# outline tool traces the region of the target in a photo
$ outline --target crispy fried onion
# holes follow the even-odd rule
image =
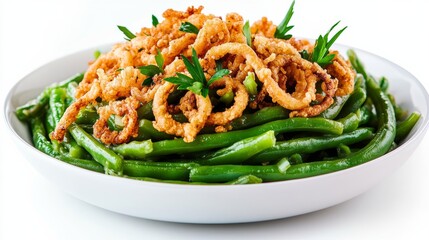
[[[298,110],[308,106],[314,97],[315,87],[315,80],[311,79],[301,79],[299,86],[308,90],[300,94],[295,94],[294,96],[282,90],[272,76],[272,71],[264,65],[262,61],[250,47],[244,44],[234,43],[227,43],[212,48],[208,51],[205,58],[209,61],[208,64],[213,65],[215,60],[219,59],[227,54],[234,54],[243,56],[246,60],[246,63],[252,66],[258,78],[264,85],[273,102],[277,103],[287,109],[292,110]]]
[[[227,124],[233,120],[241,116],[247,105],[249,97],[247,92],[244,86],[241,82],[234,80],[229,77],[225,77],[219,80],[218,80],[211,85],[212,88],[216,88],[222,86],[225,88],[217,90],[217,95],[222,96],[232,91],[234,94],[234,104],[222,112],[212,112],[209,116],[207,120],[206,125],[211,125],[222,126]]]
[[[326,68],[327,71],[330,75],[338,80],[338,88],[335,94],[337,96],[342,96],[347,95],[352,93],[354,89],[354,80],[356,75],[355,71],[351,68],[351,66],[350,62],[341,57],[338,51],[334,51],[331,53],[335,54],[335,56],[333,60],[333,63],[328,65]]]
[[[115,78],[111,75],[107,75],[103,69],[97,69],[98,78],[91,82],[90,89],[67,108],[51,137],[53,139],[61,141],[64,137],[67,129],[75,120],[80,110],[92,102],[95,104],[95,100],[99,97],[107,101],[112,101],[118,98],[129,97],[133,88],[141,88],[144,77],[139,70],[132,67],[127,67],[121,71],[119,71],[117,76],[115,72]]]
[[[273,75],[278,87],[275,91],[290,91],[289,86],[294,87],[293,93],[291,95],[298,99],[306,98],[306,94],[311,94],[311,101],[317,100],[318,104],[298,109],[290,109],[293,110],[290,114],[291,118],[295,116],[306,117],[315,116],[319,114],[333,103],[333,97],[337,88],[337,80],[331,78],[329,74],[318,65],[310,62],[297,56],[287,55],[278,55],[276,59],[269,64],[270,68],[274,74]],[[316,93],[316,83],[320,80],[323,93]],[[281,78],[287,79],[285,81],[281,82]],[[267,90],[269,92],[268,87]]]
[[[304,50],[311,53],[314,47],[308,40],[292,38],[286,40],[273,38],[277,27],[265,17],[253,24],[251,28],[252,46],[248,46],[243,31],[244,22],[243,17],[236,13],[228,13],[224,20],[218,16],[202,13],[203,7],[189,7],[185,12],[169,9],[163,13],[164,20],[155,26],[142,28],[132,40],[114,45],[111,51],[102,54],[95,61],[91,62],[76,92],[76,101],[69,106],[51,136],[55,140],[63,140],[68,127],[75,121],[79,111],[89,105],[98,109],[100,118],[94,126],[94,136],[107,144],[118,144],[126,142],[136,136],[138,118],[136,112],[137,107],[153,100],[154,127],[160,131],[183,138],[187,142],[192,142],[204,126],[214,126],[216,131],[229,131],[231,121],[241,116],[246,108],[255,109],[275,105],[279,105],[286,109],[291,110],[290,117],[309,117],[318,115],[333,103],[333,97],[346,95],[353,92],[355,73],[350,64],[336,51],[331,51],[335,56],[332,63],[323,68],[302,58],[300,54]],[[211,87],[210,97],[203,97],[188,91],[178,102],[167,102],[168,97],[177,87],[163,79],[174,76],[178,73],[188,74],[189,71],[181,58],[192,56],[192,49],[196,50],[205,75],[207,79],[215,74],[220,66],[229,70],[230,74],[212,83]],[[257,92],[251,101],[243,82],[251,71],[256,74]],[[213,90],[219,96],[234,93],[233,105],[227,107],[223,104],[212,106]],[[111,114],[122,117],[124,128],[120,131],[112,131],[106,125]],[[139,67],[150,65],[158,66],[161,55],[163,60],[162,70],[148,76],[142,74]],[[180,26],[185,22],[189,22],[199,29],[198,34],[181,31]],[[174,121],[172,113],[182,113],[188,120],[184,123]],[[144,80],[152,78],[149,84]]]
[[[202,28],[200,29],[194,44],[190,45],[190,49],[194,48],[198,55],[204,55],[211,47],[219,45],[230,41],[230,35],[227,26],[225,22],[218,18],[212,18],[214,19],[207,20],[204,24]]]
[[[56,140],[61,141],[64,137],[67,131],[67,128],[75,121],[77,116],[81,109],[85,107],[91,103],[95,103],[96,98],[100,95],[101,91],[101,87],[100,86],[99,81],[94,81],[91,85],[90,90],[83,95],[83,96],[79,98],[68,107],[57,125],[55,130],[50,134],[50,138]]]
[[[85,73],[84,77],[82,81],[79,85],[76,91],[76,98],[79,98],[89,91],[90,88],[93,81],[98,78],[98,70],[101,69],[107,74],[113,77],[119,74],[118,68],[119,70],[128,66],[133,66],[133,62],[135,51],[129,49],[128,44],[116,44],[111,51],[105,54],[100,55],[89,67]]]
[[[253,24],[251,27],[251,33],[254,34],[260,34],[267,37],[273,38],[277,27],[270,21],[265,17],[262,17],[262,19],[253,23]]]
[[[140,105],[139,101],[132,97],[130,97],[123,100],[117,101],[110,101],[108,106],[99,107],[97,111],[99,115],[99,118],[94,125],[93,135],[104,143],[107,144],[119,144],[123,143],[128,142],[131,137],[136,137],[138,133],[138,122],[137,109]],[[113,114],[117,116],[122,116],[122,121],[124,126],[122,130],[118,131],[114,130],[115,131],[110,130],[107,123],[109,118]]]
[[[183,113],[187,117],[189,122],[185,123],[176,122],[168,111],[168,104],[167,99],[170,93],[175,90],[175,85],[166,81],[158,90],[155,95],[153,102],[153,111],[155,118],[153,125],[158,130],[170,134],[182,137],[185,142],[192,142],[198,133],[203,127],[212,109],[211,103],[209,99],[200,95],[196,95],[189,90],[184,97],[186,99],[190,99],[190,94],[195,96],[197,109],[186,108]]]

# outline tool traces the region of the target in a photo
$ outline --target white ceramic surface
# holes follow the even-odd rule
[[[35,97],[49,84],[63,80],[76,73],[84,71],[95,49],[90,49],[58,59],[43,66],[25,77],[12,88],[5,102],[5,117],[10,129],[10,134],[31,164],[44,176],[64,191],[86,202],[115,212],[143,218],[167,221],[194,223],[235,223],[261,221],[288,217],[318,210],[338,204],[359,195],[377,183],[408,159],[422,139],[428,128],[429,100],[427,92],[417,79],[400,67],[382,58],[360,50],[355,50],[365,64],[369,72],[376,76],[386,76],[390,81],[391,92],[396,96],[397,102],[411,111],[416,110],[423,114],[421,119],[404,144],[388,154],[365,164],[338,172],[310,178],[280,182],[250,185],[218,186],[199,186],[168,184],[138,181],[95,173],[67,164],[43,154],[32,146],[28,128],[16,118],[13,112],[16,107]],[[343,46],[334,47],[344,52],[347,48]]]

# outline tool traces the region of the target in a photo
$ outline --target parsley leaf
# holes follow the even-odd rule
[[[185,56],[181,55],[183,61],[191,77],[188,76],[182,73],[176,73],[176,76],[172,77],[166,78],[164,80],[172,83],[178,85],[177,90],[189,90],[196,94],[202,95],[203,97],[207,97],[209,90],[209,86],[214,82],[231,73],[229,69],[223,69],[217,70],[215,74],[207,81],[205,77],[204,72],[201,66],[195,49],[192,49],[192,55],[191,60],[187,59]]]
[[[246,22],[243,27],[242,31],[244,35],[246,38],[246,42],[248,46],[252,47],[252,41],[251,37],[250,26],[249,21],[246,21]]]
[[[155,28],[159,23],[159,22],[156,16],[154,15],[152,15],[152,24]]]
[[[144,66],[138,67],[138,68],[142,74],[152,77],[156,75],[157,74],[162,73],[162,71],[158,66],[152,65],[146,65],[148,66]]]
[[[214,82],[229,74],[230,72],[230,70],[226,69],[221,69],[217,71],[210,79],[207,83],[208,87],[209,86]]]
[[[123,38],[128,41],[129,41],[137,36],[131,32],[131,31],[126,28],[127,27],[117,25],[118,29],[123,32],[126,37],[127,38]]]
[[[141,73],[149,77],[145,79],[143,83],[143,85],[148,86],[152,84],[153,82],[153,77],[157,74],[164,73],[163,67],[164,61],[164,59],[162,55],[158,49],[158,52],[155,58],[157,65],[152,65],[142,66],[138,67]]]
[[[186,22],[182,23],[179,29],[180,31],[189,33],[193,33],[198,34],[199,30],[196,26],[189,22]]]
[[[284,39],[286,40],[291,38],[293,36],[290,34],[285,34],[289,31],[295,26],[291,25],[293,26],[288,26],[290,20],[294,12],[294,9],[293,9],[295,2],[295,0],[294,0],[290,6],[289,9],[281,23],[277,26],[275,33],[275,38]]]
[[[327,65],[331,64],[335,56],[334,54],[329,54],[329,49],[337,39],[340,35],[347,27],[347,26],[338,31],[331,39],[329,39],[329,35],[334,28],[341,22],[339,21],[333,25],[330,29],[324,36],[321,35],[320,34],[315,43],[314,49],[312,53],[309,53],[305,51],[301,52],[301,56],[306,59],[310,61],[318,63],[321,67],[325,67]]]

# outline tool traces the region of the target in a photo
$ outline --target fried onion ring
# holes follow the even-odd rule
[[[189,110],[193,112],[189,114],[188,123],[180,123],[173,119],[172,115],[168,111],[168,104],[167,99],[169,94],[174,91],[175,85],[166,81],[158,90],[155,94],[153,102],[153,111],[155,118],[155,120],[153,124],[156,129],[163,132],[177,136],[183,137],[185,142],[192,142],[195,138],[199,131],[203,128],[206,121],[212,109],[211,103],[209,99],[200,95],[195,95],[196,101],[197,110]]]
[[[117,70],[129,66],[133,66],[133,63],[135,51],[130,50],[128,44],[116,44],[111,51],[106,54],[100,55],[95,62],[91,64],[85,73],[84,77],[82,81],[79,85],[76,91],[76,98],[80,98],[87,92],[90,90],[92,82],[98,78],[97,70],[102,69],[109,75],[118,75]]]
[[[298,110],[308,106],[312,100],[315,92],[312,82],[316,81],[311,79],[308,89],[309,91],[305,92],[303,97],[298,99],[294,97],[290,94],[284,91],[278,86],[277,82],[273,79],[271,70],[264,65],[262,61],[250,47],[245,44],[233,43],[226,43],[212,48],[207,53],[205,57],[208,61],[210,65],[215,65],[215,60],[219,59],[227,54],[234,54],[243,56],[246,60],[246,63],[252,66],[259,80],[263,83],[273,102],[277,103],[283,107],[290,110]]]
[[[241,116],[247,105],[248,104],[249,96],[244,86],[241,82],[234,80],[229,77],[225,77],[219,80],[218,80],[211,85],[213,87],[217,87],[221,85],[225,86],[225,89],[221,89],[222,91],[218,90],[218,94],[222,96],[228,92],[228,86],[231,87],[234,94],[234,104],[223,112],[219,112],[211,113],[207,120],[206,125],[210,126],[211,125],[220,125],[222,126],[227,124],[233,120]],[[232,84],[232,86],[229,85]]]
[[[189,46],[190,49],[194,48],[198,55],[204,55],[211,47],[219,45],[230,41],[230,35],[227,26],[221,19],[217,18],[212,18],[214,19],[207,20],[199,31],[195,43]]]
[[[129,141],[130,137],[136,137],[138,133],[138,120],[137,109],[140,105],[139,101],[132,97],[129,97],[124,100],[109,102],[109,105],[101,107],[99,107],[97,111],[100,117],[99,118],[94,125],[93,135],[105,144],[121,144]],[[120,131],[113,130],[115,131],[110,130],[107,124],[108,118],[113,114],[119,116],[123,116],[122,121],[125,127]]]

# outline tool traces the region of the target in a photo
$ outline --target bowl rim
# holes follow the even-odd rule
[[[316,181],[319,179],[333,177],[337,175],[346,174],[351,171],[357,171],[361,168],[375,164],[383,159],[387,158],[399,151],[401,151],[411,144],[416,144],[417,139],[421,138],[427,131],[429,127],[429,97],[428,92],[421,82],[411,73],[399,65],[381,56],[365,50],[343,44],[334,44],[333,47],[340,47],[346,49],[351,49],[379,59],[393,66],[402,72],[409,76],[410,81],[420,89],[424,97],[426,109],[426,115],[422,115],[416,126],[418,127],[407,137],[406,141],[402,143],[395,149],[379,157],[365,163],[334,172],[309,177],[273,182],[266,182],[262,184],[242,184],[236,185],[214,184],[200,185],[173,183],[156,182],[139,180],[123,177],[114,176],[89,170],[72,165],[50,156],[42,152],[24,140],[13,127],[11,123],[11,116],[15,115],[11,105],[11,101],[17,89],[19,84],[32,75],[47,66],[55,62],[68,58],[72,56],[99,49],[105,49],[114,45],[110,43],[96,46],[76,51],[62,56],[42,64],[18,80],[8,91],[3,104],[3,111],[4,119],[8,129],[13,136],[15,140],[30,148],[31,153],[59,167],[68,168],[72,171],[106,178],[108,180],[121,181],[125,184],[132,184],[141,187],[156,187],[180,189],[206,189],[206,187],[220,189],[253,188],[263,188],[270,186],[298,184],[310,181]]]

